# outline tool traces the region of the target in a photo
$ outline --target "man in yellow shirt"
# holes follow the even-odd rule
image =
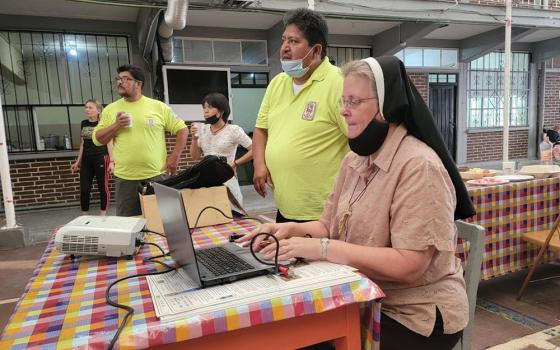
[[[155,181],[165,178],[165,172],[172,174],[176,173],[181,152],[185,148],[187,137],[187,131],[186,124],[175,116],[170,107],[161,102],[142,95],[142,89],[145,79],[143,72],[139,67],[131,65],[123,65],[118,68],[117,87],[119,94],[122,98],[110,104],[103,110],[100,122],[93,132],[93,142],[97,145],[106,144],[113,139],[113,157],[115,161],[115,182],[116,212],[118,216],[133,216],[141,214],[138,190],[141,182],[151,180]],[[167,157],[165,135],[166,131],[176,134],[176,141],[172,153]]]
[[[343,80],[338,68],[330,64],[326,55],[328,28],[325,20],[320,14],[307,9],[300,9],[287,13],[284,19],[284,27],[280,57],[284,72],[276,76],[271,82],[267,89],[261,105],[253,136],[254,174],[254,188],[262,197],[266,196],[266,183],[272,187],[277,208],[276,222],[317,220],[321,216],[326,198],[332,189],[341,161],[348,151],[347,126],[340,114],[339,102],[342,95]]]

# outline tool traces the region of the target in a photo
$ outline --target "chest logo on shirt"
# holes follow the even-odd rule
[[[317,104],[317,102],[313,101],[309,101],[303,113],[302,118],[303,119],[309,121],[313,120],[315,115]]]
[[[150,117],[152,116],[146,118],[146,123],[148,127],[154,127],[155,125],[155,121],[154,117]]]

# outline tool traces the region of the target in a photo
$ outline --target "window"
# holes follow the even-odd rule
[[[342,67],[346,63],[350,61],[355,60],[366,58],[372,55],[370,48],[366,47],[348,47],[328,46],[327,55],[332,63],[337,66]]]
[[[267,88],[269,81],[269,77],[268,73],[264,72],[230,72],[231,84],[231,88]]]
[[[395,56],[400,59],[404,63],[406,67],[426,67],[433,68],[431,67],[444,68],[457,68],[458,64],[458,49],[424,48],[412,48],[406,48],[396,53]]]
[[[553,69],[557,70],[560,69],[560,56],[556,56],[545,61],[545,65],[546,69]]]
[[[193,38],[174,38],[174,56],[171,62],[178,63],[195,63],[237,65],[268,65],[267,44],[265,40],[240,40]]]
[[[5,119],[8,148],[11,152],[25,152],[42,150],[45,144],[44,150],[77,149],[80,143],[79,123],[84,119],[83,104],[88,99],[96,99],[106,105],[119,97],[113,80],[118,66],[129,62],[128,38],[124,36],[90,35],[61,33],[0,31],[0,93],[5,111]],[[64,141],[69,138],[69,143]]]
[[[503,126],[503,74],[504,52],[493,52],[470,62],[468,70],[467,108],[468,114],[468,128],[494,128]],[[513,52],[512,57],[510,101],[510,126],[528,126],[529,67],[529,53]]]
[[[444,83],[455,84],[457,80],[457,75],[455,74],[429,74],[429,83]]]

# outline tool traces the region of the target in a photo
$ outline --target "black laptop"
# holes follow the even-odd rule
[[[274,272],[274,266],[261,264],[252,256],[248,248],[244,248],[230,242],[207,248],[195,249],[193,243],[182,196],[180,191],[154,182],[154,188],[159,210],[171,257],[190,277],[202,287],[206,287],[231,282],[242,279]]]

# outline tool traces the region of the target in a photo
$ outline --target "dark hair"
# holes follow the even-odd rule
[[[300,8],[286,13],[283,19],[284,28],[293,24],[301,31],[311,47],[319,43],[322,47],[321,58],[326,57],[328,31],[328,27],[325,18],[320,13],[304,8]]]
[[[222,112],[222,118],[224,122],[227,122],[228,118],[230,114],[230,108],[228,100],[223,94],[219,93],[210,93],[204,97],[201,103],[203,107],[206,102],[210,106],[215,108]]]
[[[143,71],[140,67],[133,65],[129,64],[125,64],[120,66],[117,68],[117,73],[128,72],[129,72],[134,79],[141,82],[143,87],[145,80],[145,76]]]

